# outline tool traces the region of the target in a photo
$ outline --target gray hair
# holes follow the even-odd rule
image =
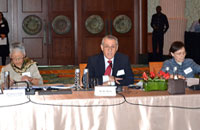
[[[19,52],[21,52],[25,57],[26,54],[24,46],[21,45],[23,44],[19,42],[15,42],[11,44],[10,51],[10,55],[12,55],[12,53],[16,51]]]
[[[118,38],[112,35],[107,35],[105,36],[104,36],[102,40],[101,45],[104,45],[104,41],[106,38],[111,40],[115,40],[117,47],[118,45]]]

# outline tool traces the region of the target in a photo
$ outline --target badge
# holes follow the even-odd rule
[[[186,75],[192,72],[193,71],[191,67],[188,67],[188,68],[184,70],[184,72]]]
[[[2,24],[1,27],[5,27],[5,24]]]
[[[117,73],[117,76],[120,76],[125,74],[124,69],[121,69],[123,70],[119,70]]]
[[[31,76],[30,72],[25,72],[21,74],[23,75],[21,76],[26,76],[31,77]]]

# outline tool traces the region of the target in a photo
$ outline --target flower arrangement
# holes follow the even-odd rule
[[[154,72],[150,72],[150,76],[147,76],[146,72],[143,72],[143,76],[142,74],[144,81],[164,81],[169,79],[170,78],[170,74],[169,73],[165,73],[165,72],[161,70],[158,74],[157,77]]]
[[[167,81],[170,77],[170,74],[168,73],[166,73],[162,71],[160,71],[156,76],[155,73],[151,72],[150,73],[149,77],[144,71],[143,76],[143,82],[144,90],[146,91],[161,90],[167,90]]]

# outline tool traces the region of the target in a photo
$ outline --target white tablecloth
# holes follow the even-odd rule
[[[168,106],[195,107],[200,107],[200,95],[196,94],[191,95],[180,95],[152,96],[130,97],[126,97],[127,101],[136,104],[132,105],[127,103],[124,103],[120,105],[112,106],[92,106],[95,105],[104,105],[117,104],[122,102],[125,100],[121,97],[117,97],[93,98],[89,99],[85,98],[81,99],[59,99],[53,100],[49,99],[44,96],[30,96],[31,100],[37,103],[62,105],[61,106],[45,105],[41,105],[30,102],[23,105],[8,107],[2,107],[10,104],[16,104],[28,101],[27,96],[11,97],[0,96],[0,130],[200,130],[200,109],[186,109],[182,108],[170,107]],[[76,105],[74,106],[63,106],[65,105]],[[142,106],[144,105],[151,105],[149,106]],[[158,107],[160,106],[167,106],[165,107]],[[143,105],[137,105],[137,104],[143,104]]]

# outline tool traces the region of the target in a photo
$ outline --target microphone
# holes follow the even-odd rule
[[[28,81],[14,81],[14,84],[23,83],[25,83],[27,85],[25,90],[25,94],[28,95],[35,95],[35,90],[30,88],[30,82]]]

